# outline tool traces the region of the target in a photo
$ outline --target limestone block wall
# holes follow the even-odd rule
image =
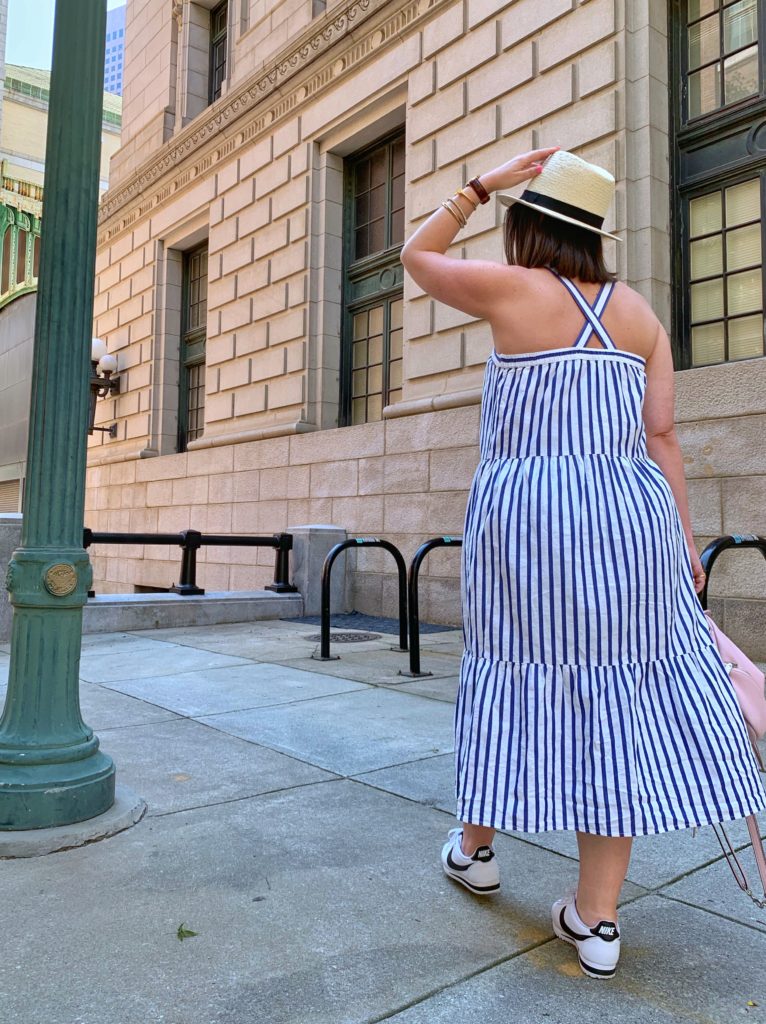
[[[491,340],[487,324],[433,301],[405,277],[403,400],[385,409],[383,422],[337,429],[342,269],[343,158],[397,128],[406,130],[406,234],[410,234],[450,191],[470,177],[536,145],[556,143],[610,168],[618,180],[616,203],[606,225],[625,241],[607,244],[607,258],[621,277],[644,292],[669,329],[671,241],[668,232],[667,9],[663,2],[610,0],[415,0],[397,4],[371,0],[369,4],[333,3],[269,61],[258,40],[279,37],[278,17],[299,27],[302,7],[249,5],[242,19],[231,84],[216,108],[219,121],[200,115],[156,153],[139,176],[130,171],[105,199],[99,237],[96,329],[119,359],[121,395],[98,406],[100,423],[117,422],[118,438],[93,438],[88,484],[88,526],[113,530],[281,531],[307,522],[334,523],[355,533],[391,536],[408,559],[426,536],[461,532],[467,491],[476,462],[480,389]],[[739,382],[761,362],[678,373],[678,404],[695,527],[702,541],[720,529],[753,530],[759,521],[750,501],[766,476],[766,460],[756,444],[756,419],[766,412]],[[184,454],[175,454],[181,252],[207,238],[210,252],[205,433]],[[179,574],[177,550],[94,550],[99,591],[169,586]],[[208,589],[243,589],[269,582],[273,563],[271,552],[203,552],[199,578]],[[422,584],[424,618],[454,623],[459,615],[459,556],[450,549],[429,555]],[[396,578],[382,551],[357,552],[353,597],[359,610],[393,612]],[[493,203],[478,210],[449,252],[454,255],[502,260],[501,210]],[[711,592],[729,602],[748,601],[748,615],[761,615],[761,579],[751,566],[746,580],[718,572]],[[744,447],[751,453],[735,469],[728,453]],[[247,78],[248,60],[262,60]]]
[[[676,375],[676,425],[683,453],[692,522],[698,550],[721,534],[756,534],[766,537],[766,365],[764,358],[684,371]],[[766,661],[766,560],[753,549],[729,549],[718,558],[712,571],[709,592],[710,607],[720,625],[753,657]]]

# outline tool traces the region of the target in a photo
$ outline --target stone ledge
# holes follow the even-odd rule
[[[296,617],[303,614],[303,597],[299,594],[277,594],[266,590],[213,592],[197,596],[183,596],[175,594],[126,594],[100,595],[89,599],[83,610],[83,633],[95,633],[245,622],[262,619]]]

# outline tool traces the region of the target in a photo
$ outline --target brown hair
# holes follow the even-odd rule
[[[530,208],[520,203],[515,203],[507,208],[504,224],[504,241],[506,258],[509,264],[532,268],[550,265],[564,277],[577,279],[583,282],[602,283],[616,279],[616,275],[606,268],[603,257],[602,236],[596,233]]]

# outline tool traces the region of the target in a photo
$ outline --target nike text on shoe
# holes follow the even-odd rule
[[[614,976],[620,953],[620,933],[615,921],[602,921],[593,927],[584,924],[576,910],[574,895],[569,895],[554,903],[552,909],[552,923],[555,934],[561,939],[575,946],[578,952],[579,963],[583,972],[590,977],[598,979],[606,979]]]
[[[449,831],[449,837],[442,850],[441,858],[443,869],[446,875],[458,882],[475,894],[484,895],[498,890],[500,886],[498,868],[493,849],[489,846],[480,846],[470,858],[461,850],[462,829],[455,828]]]

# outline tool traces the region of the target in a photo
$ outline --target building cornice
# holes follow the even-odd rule
[[[386,10],[395,7],[391,0],[351,0],[339,11],[335,9],[320,18],[289,49],[281,51],[265,68],[228,93],[164,145],[123,184],[102,198],[99,216],[99,245],[106,244],[238,149],[274,129],[275,124],[294,115],[299,105],[332,87],[375,54],[402,43],[404,33],[414,25],[428,19],[434,11],[449,5],[453,0],[407,0],[385,17]],[[334,60],[311,72],[316,59],[336,51]],[[139,203],[120,217],[121,210],[139,199]],[[355,31],[373,20],[367,31]]]

